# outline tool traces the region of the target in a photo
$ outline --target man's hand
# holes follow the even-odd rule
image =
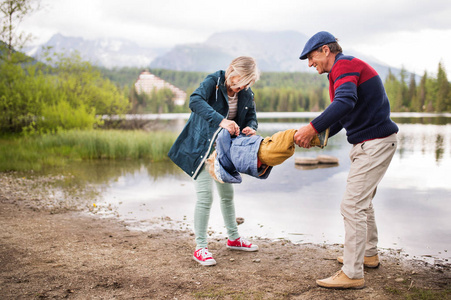
[[[245,127],[242,131],[246,136],[252,136],[256,134],[256,131],[253,129],[249,127]]]
[[[231,120],[223,119],[219,125],[221,127],[225,129],[229,132],[231,136],[238,136],[240,133],[240,129],[236,122]]]
[[[311,147],[310,143],[313,138],[317,133],[313,127],[310,123],[307,125],[302,127],[295,133],[294,138],[294,142],[300,147],[306,148],[310,148]]]

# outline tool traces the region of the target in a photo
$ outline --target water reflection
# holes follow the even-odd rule
[[[398,146],[398,153],[401,157],[401,158],[420,152],[425,156],[433,154],[438,165],[442,163],[445,158],[446,152],[448,150],[448,156],[451,152],[451,124],[441,126],[435,125],[407,124],[400,124],[400,129],[398,136],[399,143]]]
[[[436,160],[438,163],[440,159],[443,158],[444,148],[443,146],[444,142],[444,137],[443,139],[442,135],[438,134],[437,136],[436,143],[436,152],[435,150],[436,156]]]
[[[450,260],[451,223],[449,219],[451,212],[451,186],[449,178],[451,171],[451,125],[448,118],[448,125],[399,123],[399,146],[389,170],[380,185],[374,203],[379,230],[381,247],[400,249],[410,256],[446,260]],[[273,169],[271,176],[265,181],[246,176],[242,184],[235,186],[236,215],[246,220],[239,228],[241,235],[250,237],[285,238],[294,242],[311,243],[342,243],[344,234],[343,222],[339,209],[350,164],[348,156],[350,147],[343,132],[329,140],[328,146],[322,150],[318,148],[306,150],[297,147],[295,156],[315,157],[320,154],[336,156],[339,160],[339,166],[306,170],[295,166],[293,157]],[[98,213],[123,219],[133,228],[143,230],[157,226],[164,226],[179,229],[192,229],[195,199],[195,193],[191,179],[172,163],[168,162],[159,163],[126,161],[120,162],[79,163],[68,169],[80,186],[95,185],[102,192],[98,204]],[[259,134],[266,136],[280,130],[299,127],[304,121],[293,122],[286,120],[282,122],[270,122],[260,121]],[[211,230],[221,235],[225,232],[218,202],[214,201],[210,222]]]
[[[94,184],[99,186],[106,185],[108,186],[111,182],[116,182],[122,177],[139,171],[140,170],[145,170],[145,176],[153,181],[157,181],[162,178],[170,175],[175,176],[184,176],[180,173],[180,169],[172,163],[164,162],[158,162],[131,160],[122,161],[106,160],[101,160],[99,161],[83,161],[74,163],[63,167],[65,168],[55,168],[43,171],[44,174],[59,174],[68,179],[61,183],[61,186],[71,186],[76,185],[82,188],[87,185]]]

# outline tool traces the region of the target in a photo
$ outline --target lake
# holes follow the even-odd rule
[[[432,114],[392,114],[400,128],[398,149],[373,201],[379,233],[379,247],[387,249],[396,249],[408,258],[421,259],[433,263],[449,264],[451,245],[451,114],[436,115]],[[264,180],[243,176],[243,183],[235,186],[236,215],[246,220],[238,229],[243,237],[253,238],[286,239],[296,243],[341,244],[344,239],[344,227],[340,209],[340,205],[350,164],[348,156],[351,146],[347,143],[344,131],[330,139],[325,149],[303,149],[297,147],[295,155],[281,165],[274,168],[268,179]],[[91,184],[101,192],[96,204],[96,214],[106,217],[113,217],[125,222],[133,230],[149,230],[155,227],[188,230],[192,230],[196,197],[192,180],[170,162],[147,164],[137,162],[85,164],[91,170],[82,172],[93,177]],[[277,114],[259,114],[259,135],[266,136],[281,130],[300,127],[314,117],[315,113]],[[323,166],[311,169],[302,168],[294,164],[295,157],[315,157],[320,154],[336,156],[339,160],[339,166]],[[213,204],[210,222],[210,232],[212,237],[224,238],[225,231],[217,197]],[[153,115],[146,118],[159,119],[173,130],[180,131],[188,115],[157,116]],[[76,166],[83,169],[83,164]]]

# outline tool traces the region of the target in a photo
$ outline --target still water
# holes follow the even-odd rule
[[[400,128],[398,135],[399,145],[390,167],[380,185],[373,203],[379,232],[379,247],[389,249],[396,249],[409,258],[423,259],[430,262],[450,264],[451,257],[451,118],[410,114],[394,118]],[[261,237],[273,239],[286,238],[296,243],[341,244],[345,238],[340,206],[350,164],[348,156],[351,146],[347,143],[345,133],[341,132],[329,140],[326,148],[305,149],[297,148],[295,155],[281,165],[274,168],[268,179],[262,180],[245,176],[242,184],[235,185],[235,195],[236,215],[245,219],[245,223],[239,226],[240,235],[247,237]],[[196,199],[192,180],[171,163],[131,164],[114,167],[109,166],[95,172],[104,172],[112,174],[109,179],[94,184],[102,191],[96,204],[99,215],[121,219],[132,229],[147,230],[156,227],[192,230],[194,207]],[[278,114],[271,119],[260,117],[259,134],[265,136],[281,130],[296,128],[308,122],[310,115],[305,119],[289,116],[290,119],[278,119]],[[296,166],[294,160],[296,156],[315,157],[320,154],[336,156],[339,160],[339,166],[307,169]],[[213,205],[209,224],[212,236],[226,236],[217,198]],[[185,120],[172,122],[173,130],[181,130]]]

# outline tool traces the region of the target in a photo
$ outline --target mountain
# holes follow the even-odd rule
[[[189,71],[210,72],[214,70],[225,69],[234,56],[225,52],[224,52],[216,47],[212,47],[202,44],[197,44],[193,45],[180,45],[176,46],[168,52],[156,58],[151,62],[150,67],[153,68],[165,69],[181,71]]]
[[[57,33],[45,44],[28,50],[27,54],[39,59],[42,55],[42,46],[46,47],[51,46],[51,51],[59,53],[78,51],[84,59],[89,61],[95,65],[107,67],[107,68],[128,66],[133,67],[145,67],[185,71],[212,72],[221,69],[225,69],[233,58],[242,55],[247,55],[255,57],[262,72],[316,72],[315,68],[308,68],[307,61],[300,61],[299,57],[308,37],[300,32],[292,31],[265,32],[251,31],[229,31],[213,34],[204,43],[176,45],[171,49],[144,48],[131,41],[116,39],[105,39],[87,40],[77,37],[67,37]],[[400,74],[400,69],[391,68],[387,65],[361,53],[345,48],[344,53],[358,57],[364,60],[374,67],[384,80],[390,68],[393,74]]]
[[[302,62],[298,59],[303,46],[308,38],[303,34],[293,31],[271,32],[241,31],[232,31],[214,34],[201,44],[180,45],[153,60],[151,64],[151,68],[168,68],[176,70],[193,71],[204,71],[211,72],[220,69],[225,69],[233,58],[242,55],[248,55],[257,59],[260,70],[270,72],[304,72],[309,71],[306,63]]]
[[[78,37],[67,37],[60,34],[56,34],[45,44],[31,48],[26,49],[27,54],[36,58],[41,59],[44,51],[42,48],[51,47],[50,54],[55,53],[64,53],[78,51],[83,59],[88,61],[95,65],[109,68],[116,67],[148,67],[151,61],[165,50],[141,47],[135,43],[124,39],[105,39],[88,40]]]
[[[219,69],[225,69],[233,58],[242,55],[247,55],[255,57],[262,72],[307,72],[316,73],[315,68],[309,68],[306,61],[300,61],[299,57],[302,50],[309,37],[301,33],[294,31],[262,32],[254,31],[230,31],[228,32],[216,33],[209,37],[204,43],[179,45],[162,55],[155,58],[150,64],[151,68],[159,68],[186,71],[195,71],[212,72]],[[343,49],[344,53],[358,57],[370,64],[380,74],[383,80],[388,75],[389,69],[395,74],[399,74],[400,70],[389,66],[373,58],[357,52],[351,49]]]

